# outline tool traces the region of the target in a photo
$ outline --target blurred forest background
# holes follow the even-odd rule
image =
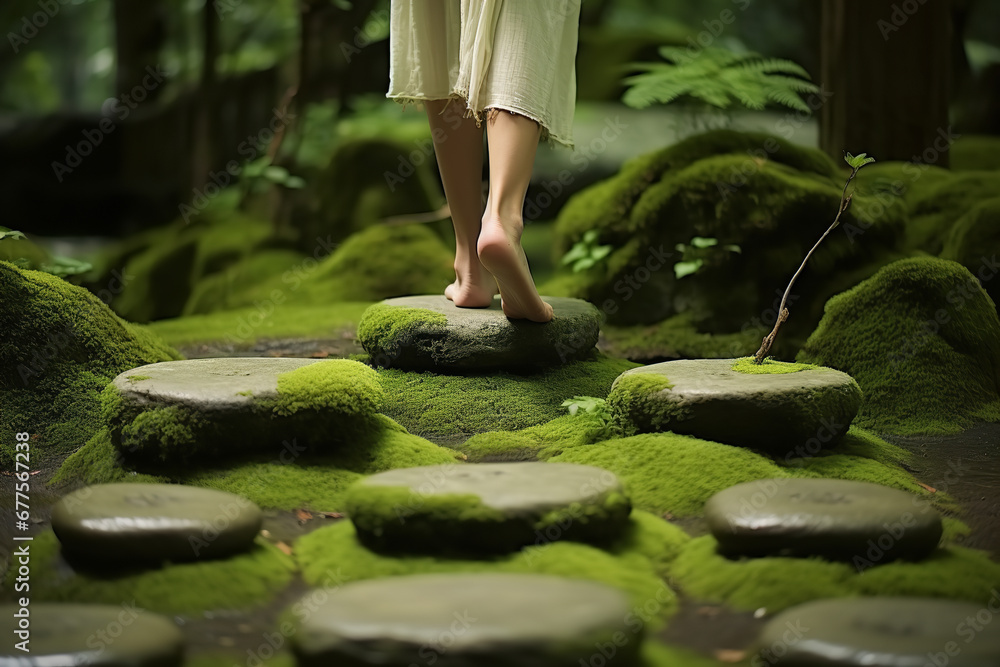
[[[6,0],[0,8],[7,43],[0,50],[0,176],[6,226],[45,235],[121,235],[176,219],[186,203],[200,213],[201,195],[226,181],[239,206],[263,190],[266,215],[282,225],[295,218],[295,210],[337,205],[329,195],[347,176],[330,167],[331,159],[344,138],[389,137],[411,142],[427,134],[420,114],[405,114],[383,98],[388,82],[388,1],[376,0]],[[714,44],[788,59],[803,66],[820,86],[838,76],[854,76],[851,96],[838,96],[822,113],[869,120],[845,124],[870,135],[891,134],[898,125],[877,103],[866,112],[858,103],[877,96],[932,132],[948,124],[948,110],[963,132],[1000,133],[1000,3],[988,0],[886,2],[771,0],[586,0],[583,5],[578,71],[581,114],[589,103],[619,104],[628,62],[657,60],[657,48],[666,44],[690,46],[728,11],[737,17]],[[888,17],[900,3],[911,25],[886,39],[873,39],[875,17]],[[577,189],[608,174],[598,168],[574,184]],[[883,159],[908,159],[907,155],[885,155],[869,142],[863,146]],[[862,37],[850,41],[861,21],[871,24]],[[237,176],[222,174],[235,159]],[[905,10],[908,3],[921,9],[911,17]],[[887,44],[896,49],[891,57],[881,51]],[[666,143],[654,139],[644,150]]]

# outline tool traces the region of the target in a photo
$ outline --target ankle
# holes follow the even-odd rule
[[[485,214],[483,221],[483,229],[499,227],[514,241],[519,242],[523,232],[523,220],[520,215],[515,216],[511,215],[501,215],[498,213],[494,212]]]

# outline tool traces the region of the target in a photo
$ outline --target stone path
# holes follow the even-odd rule
[[[407,370],[427,370],[447,372],[510,370],[533,370],[540,366],[556,365],[589,356],[598,341],[601,315],[597,308],[583,300],[554,297],[543,297],[554,309],[554,320],[544,324],[508,319],[501,310],[498,296],[488,309],[459,308],[442,295],[404,297],[387,300],[368,308],[358,326],[358,337],[376,365]]]
[[[639,432],[670,431],[734,445],[756,448],[776,455],[791,457],[816,454],[822,447],[832,446],[844,435],[861,404],[862,394],[856,382],[847,374],[831,369],[813,369],[773,374],[749,374],[733,370],[735,359],[702,359],[673,361],[632,369],[618,378],[608,398],[618,420],[627,427]]]
[[[434,664],[440,667],[471,667],[479,664],[494,667],[576,667],[596,656],[602,664],[635,665],[643,634],[626,625],[631,607],[625,594],[604,584],[539,575],[495,574],[454,574],[446,575],[415,575],[351,583],[330,592],[327,600],[297,623],[292,642],[299,667],[324,667],[341,664],[401,667],[417,664]],[[606,644],[616,649],[613,663],[606,663],[599,649]]]
[[[171,484],[140,484],[123,483],[89,486],[66,495],[52,508],[52,527],[64,550],[73,556],[104,562],[121,562],[131,566],[140,563],[159,565],[165,561],[181,561],[224,557],[250,549],[262,525],[262,512],[253,502],[234,494],[208,489]]]
[[[753,652],[761,664],[818,665],[833,667],[983,667],[1000,664],[1000,624],[984,622],[984,612],[993,616],[988,608],[967,603],[917,598],[854,598],[818,601],[795,607],[775,616],[765,627]],[[1000,611],[1000,595],[995,590],[991,602]]]
[[[618,537],[627,526],[631,506],[617,477],[605,469],[576,464],[524,462],[431,466],[393,470],[368,477],[352,487],[347,498],[347,511],[365,545],[377,550],[444,553],[453,550],[468,552],[510,552],[526,545],[560,538],[604,544]]]
[[[705,519],[722,552],[732,557],[773,555],[817,556],[852,561],[860,570],[901,558],[916,560],[926,557],[938,546],[942,533],[941,517],[928,503],[908,493],[876,484],[832,479],[769,479],[736,485],[715,495],[705,505]]]

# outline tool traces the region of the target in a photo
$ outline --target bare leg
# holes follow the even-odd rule
[[[549,322],[553,316],[552,308],[540,298],[535,287],[520,240],[523,228],[522,208],[529,183],[541,128],[531,119],[504,111],[494,112],[487,124],[488,130],[490,176],[489,195],[478,243],[478,252],[483,265],[493,274],[499,287],[505,314],[512,319],[527,319],[538,322]]]
[[[463,105],[453,101],[445,111],[448,100],[435,100],[425,102],[434,142],[435,151],[456,235],[455,281],[445,289],[445,296],[461,307],[486,307],[490,305],[496,292],[495,282],[477,257],[476,245],[480,231],[483,208],[482,196],[483,130],[476,126],[475,119],[463,117]]]

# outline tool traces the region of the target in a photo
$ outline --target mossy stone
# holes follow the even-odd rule
[[[19,627],[19,619],[15,615],[21,608],[14,605],[0,606],[0,631],[5,639],[0,650],[0,663],[31,667],[68,667],[74,665],[91,665],[95,667],[179,667],[184,661],[183,635],[170,619],[150,612],[127,600],[118,605],[32,603],[26,609],[30,626],[27,631]],[[21,639],[25,641],[27,653],[14,648]]]
[[[612,388],[608,401],[614,419],[626,433],[668,431],[739,446],[750,447],[782,455],[813,439],[826,445],[833,445],[845,434],[861,403],[861,392],[856,382],[847,374],[826,368],[799,368],[795,372],[747,373],[734,369],[738,359],[703,359],[671,361],[633,369],[622,374]]]
[[[171,484],[143,484],[120,483],[84,487],[63,497],[52,509],[52,527],[66,553],[85,559],[157,564],[167,561],[181,561],[223,557],[251,549],[263,521],[261,510],[253,502],[234,494],[209,489]]]
[[[756,641],[753,652],[760,656],[779,656],[774,664],[791,666],[822,665],[830,667],[903,667],[930,665],[957,667],[985,667],[996,664],[1000,651],[1000,631],[995,624],[980,625],[976,620],[987,609],[968,603],[909,597],[889,597],[816,601],[786,610],[769,621]],[[993,603],[1000,604],[995,591]]]
[[[836,368],[856,378],[865,395],[856,420],[858,425],[884,433],[907,434],[956,432],[982,421],[1000,421],[1000,325],[995,305],[970,270],[955,262],[931,257],[918,257],[895,262],[881,269],[876,275],[828,301],[823,319],[797,355],[797,360]]]
[[[213,457],[258,451],[300,436],[309,442],[329,447],[344,435],[337,432],[375,417],[383,402],[383,393],[373,369],[352,360],[317,360],[282,358],[210,358],[158,363],[133,369],[118,376],[107,390],[105,414],[115,447],[127,458],[182,461],[197,455]]]
[[[619,590],[594,582],[539,575],[497,574],[451,574],[443,575],[414,575],[352,583],[329,591],[324,602],[316,603],[314,594],[308,601],[317,609],[297,622],[291,645],[300,667],[323,667],[334,664],[344,667],[406,667],[431,661],[443,667],[576,667],[594,655],[601,656],[600,647],[607,644],[617,649],[612,660],[602,664],[630,666],[637,664],[642,637],[625,624],[630,612],[628,598]]]
[[[364,479],[351,488],[346,498],[347,512],[355,524],[360,540],[374,550],[447,554],[477,552],[508,552],[542,540],[561,539],[605,543],[620,537],[632,508],[614,474],[596,467],[563,463],[522,462],[469,465],[428,466],[388,471]]]
[[[864,559],[866,563],[876,564],[899,559],[919,560],[936,548],[942,535],[941,517],[920,498],[908,493],[872,483],[826,479],[798,479],[776,478],[740,484],[716,494],[705,504],[705,518],[711,532],[718,542],[720,552],[730,557],[772,555],[815,556],[845,560]]]
[[[556,365],[590,356],[599,336],[601,316],[594,306],[578,299],[543,297],[553,308],[554,320],[543,324],[522,320],[510,320],[503,314],[498,296],[488,309],[458,308],[443,295],[425,295],[386,300],[367,311],[358,328],[358,338],[375,363],[381,366],[400,369],[454,372],[504,370],[533,370],[540,366]]]
[[[978,279],[995,304],[1000,303],[1000,280],[996,280],[1000,269],[1000,261],[996,258],[1000,251],[1000,197],[995,197],[978,203],[953,225],[942,250],[941,257],[959,262],[968,269]]]

